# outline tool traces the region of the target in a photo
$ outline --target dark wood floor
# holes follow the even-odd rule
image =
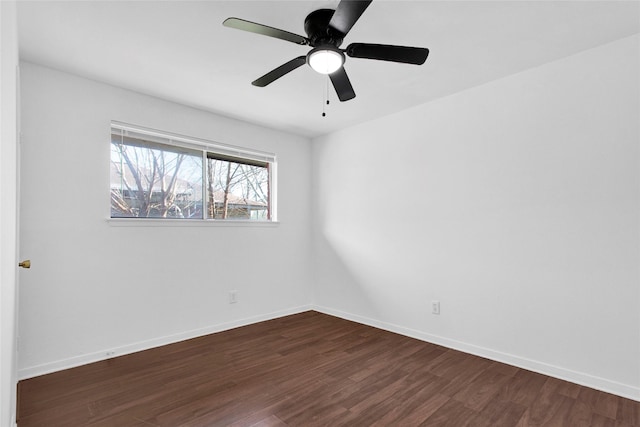
[[[19,383],[19,427],[42,426],[106,426],[110,427],[143,426],[391,426],[512,427],[547,426],[640,427],[640,403],[528,371],[315,312],[307,312],[26,380]]]

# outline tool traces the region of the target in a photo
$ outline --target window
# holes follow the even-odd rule
[[[111,218],[151,218],[271,221],[275,219],[273,182],[275,169],[275,155],[233,147],[202,140],[164,133],[112,122],[111,133],[110,183],[111,193]]]

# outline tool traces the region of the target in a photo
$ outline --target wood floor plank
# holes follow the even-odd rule
[[[616,420],[625,423],[635,427],[640,427],[640,403],[624,398],[618,398],[618,410]]]
[[[548,378],[544,375],[521,369],[503,386],[497,398],[514,402],[528,407],[536,400],[541,390]]]
[[[251,425],[250,427],[284,427],[288,426],[284,422],[274,415],[272,415],[256,423]]]
[[[556,392],[560,384],[560,382],[554,378],[547,378],[536,398],[529,407],[528,411],[525,415],[527,416],[526,421],[528,426],[542,426],[548,423],[555,415],[555,414],[565,402],[570,406],[571,399],[557,393]]]
[[[582,401],[576,400],[573,404],[572,408],[569,414],[568,425],[574,427],[589,427],[591,424],[593,416],[593,407],[591,407]]]
[[[18,427],[122,427],[231,426],[235,427],[332,426],[531,427],[640,427],[640,403],[564,381],[316,312],[311,311],[193,339],[19,382]]]
[[[490,427],[490,422],[485,417],[479,416],[479,414],[471,409],[467,408],[460,402],[450,398],[445,404],[440,407],[419,426],[424,427],[465,427],[469,426],[480,427]]]
[[[487,371],[483,371],[478,375],[465,387],[453,396],[454,399],[463,403],[466,407],[480,412],[494,397],[499,392],[501,387],[509,380],[509,377],[499,373]]]
[[[616,423],[615,419],[613,419],[603,416],[599,414],[593,414],[592,417],[591,422],[591,426],[589,427],[616,427]]]
[[[495,426],[516,426],[523,417],[528,407],[511,401],[494,398],[479,412],[481,416],[489,421],[490,425]]]
[[[616,419],[619,399],[618,397],[613,395],[596,390],[584,387],[581,387],[580,391],[576,399],[584,403],[591,408],[593,412],[615,420]]]
[[[558,394],[558,399],[559,405],[550,408],[553,408],[549,415],[549,417],[545,419],[544,426],[547,427],[573,427],[570,422],[571,412],[576,401],[572,399],[563,395]]]
[[[386,414],[372,424],[372,426],[382,427],[389,426],[417,426],[425,421],[443,405],[449,401],[449,397],[437,393],[420,391],[413,399],[394,399],[398,402]]]

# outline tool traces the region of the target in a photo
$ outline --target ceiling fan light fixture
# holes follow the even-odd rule
[[[321,74],[330,74],[341,68],[345,60],[344,54],[337,48],[325,46],[321,46],[310,51],[307,58],[308,63],[313,70]]]

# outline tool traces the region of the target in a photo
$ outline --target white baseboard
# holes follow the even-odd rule
[[[610,393],[634,400],[640,401],[640,388],[584,373],[509,354],[431,334],[417,330],[325,307],[311,304],[223,323],[168,336],[142,341],[114,349],[110,349],[22,369],[18,371],[18,379],[22,380],[107,359],[182,341],[255,323],[312,310],[403,335],[507,364]],[[114,353],[107,356],[107,351]]]
[[[584,373],[509,354],[439,336],[381,321],[321,306],[312,306],[311,309],[322,313],[374,327],[460,351],[546,375],[623,397],[640,402],[640,388]]]
[[[311,304],[297,307],[236,320],[167,336],[152,339],[130,344],[113,349],[111,348],[92,353],[25,368],[18,370],[18,379],[22,380],[46,374],[105,360],[110,358],[129,354],[186,340],[251,324],[312,310]]]

